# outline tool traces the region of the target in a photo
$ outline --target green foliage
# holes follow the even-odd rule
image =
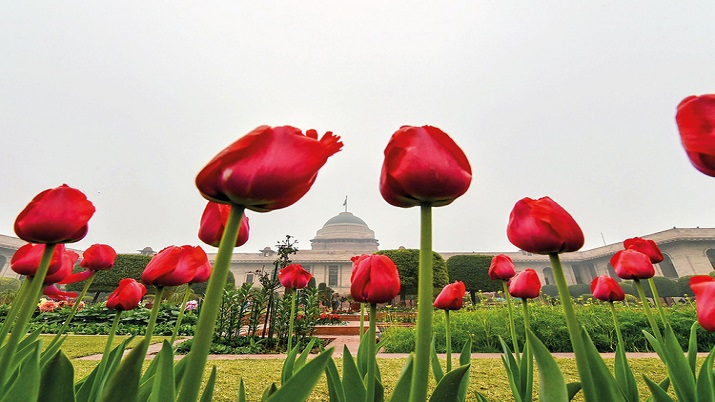
[[[678,296],[685,296],[694,297],[694,293],[690,287],[689,280],[694,275],[691,275],[678,278],[676,282],[677,282]],[[659,292],[661,287],[658,287]]]
[[[398,268],[401,284],[400,295],[404,297],[406,295],[413,295],[417,293],[417,283],[419,263],[419,250],[415,249],[402,249],[382,250],[377,252],[377,254],[386,255],[391,258]],[[449,281],[449,277],[444,259],[437,253],[433,251],[433,286],[435,294],[438,294],[441,290]]]
[[[553,298],[558,298],[559,296],[558,291],[558,287],[555,285],[544,285],[543,287],[542,285],[541,293],[549,296]]]
[[[660,297],[682,297],[678,284],[675,280],[668,278],[660,276],[654,276],[653,279],[658,292]],[[641,283],[643,283],[645,292],[648,297],[652,297],[652,292],[650,288],[649,284],[647,280],[642,280]]]
[[[88,292],[89,294],[99,292],[110,293],[116,289],[121,279],[128,278],[140,279],[143,272],[152,257],[151,256],[135,254],[118,254],[115,261],[115,265],[112,269],[100,271],[94,274],[94,278]],[[83,289],[85,281],[73,283],[66,286],[67,290],[77,292]],[[154,293],[155,291],[152,286],[147,286],[147,293]]]
[[[5,277],[0,277],[0,292],[10,291],[14,291],[15,292],[19,290],[21,283],[20,279]]]
[[[590,285],[588,284],[575,284],[573,285],[569,285],[568,288],[571,297],[576,298],[580,297],[582,295],[587,294],[591,295]]]
[[[191,283],[191,288],[193,293],[200,295],[205,295],[207,286],[208,285],[208,281],[205,282],[192,284]],[[228,289],[235,288],[235,277],[232,271],[229,270],[227,279],[226,288]]]
[[[465,285],[468,292],[473,295],[478,291],[489,292],[502,290],[502,285],[499,281],[491,279],[488,275],[489,267],[493,256],[479,255],[455,255],[448,259],[446,265],[449,275],[449,282],[462,281]]]

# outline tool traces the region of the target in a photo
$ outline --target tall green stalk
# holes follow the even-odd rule
[[[28,289],[31,282],[27,280],[23,280],[21,285],[15,298],[12,303],[4,322],[4,323],[0,329],[0,345],[2,345],[6,337],[14,323],[17,317],[22,305],[24,305],[26,297],[29,292]]]
[[[659,294],[653,277],[648,279],[648,283],[651,289],[653,295],[654,301],[658,311],[659,315],[664,326],[668,321],[667,317],[663,308]]]
[[[155,296],[149,320],[146,328],[145,337],[146,341],[140,344],[147,350],[153,335],[155,325],[160,309],[164,291],[166,289],[162,286],[157,286],[157,292]],[[145,350],[143,354],[146,354],[146,350]]]
[[[524,330],[525,334],[527,333],[530,328],[530,318],[528,308],[528,300],[524,298],[523,297],[522,302],[524,325]]]
[[[625,352],[624,344],[623,340],[622,335],[619,324],[617,318],[617,316],[614,304],[612,301],[609,301],[611,311],[613,320],[618,342],[618,347],[623,349],[624,354]]]
[[[365,303],[361,302],[360,305],[360,339],[361,341],[364,334],[364,321],[365,307]]]
[[[191,284],[187,284],[187,288],[184,295],[175,326],[172,335],[170,344],[171,342],[172,346],[176,340],[183,317],[185,314],[185,310],[188,299],[191,293]]]
[[[445,311],[445,323],[446,331],[445,335],[446,339],[446,372],[450,372],[452,368],[452,363],[451,354],[452,350],[451,339],[450,312],[447,308]]]
[[[68,317],[63,324],[63,325],[52,340],[48,347],[50,347],[58,342],[62,336],[69,326],[69,324],[74,317],[79,307],[80,302],[81,302],[87,293],[90,286],[95,276],[96,271],[92,271],[92,275],[87,279],[81,292],[79,296],[77,297]]]
[[[377,308],[375,303],[370,303],[369,328],[366,336],[368,337],[367,341],[368,345],[368,369],[366,378],[367,384],[366,402],[374,402],[375,398],[376,384],[376,369],[377,365],[376,360],[376,320]]]
[[[510,330],[515,357],[517,363],[518,365],[520,361],[519,348],[516,330],[515,327],[515,321],[513,309],[513,302],[510,294],[508,290],[508,286],[507,281],[502,280],[503,289],[507,303],[508,310],[508,314]]]
[[[297,293],[296,289],[291,289],[291,309],[289,327],[287,352],[290,352],[292,349],[292,343],[294,327],[294,323],[296,312],[296,305]]]
[[[654,317],[648,300],[645,294],[644,289],[640,280],[636,278],[634,281],[635,285],[643,306],[644,312],[657,340],[662,343],[662,336],[659,328],[657,322]]]
[[[222,300],[223,292],[227,278],[234,247],[239,233],[240,224],[244,213],[244,206],[232,205],[231,212],[227,221],[214,265],[212,274],[207,287],[206,293],[198,323],[196,328],[191,351],[185,358],[188,362],[181,391],[177,399],[178,402],[194,402],[198,399],[203,373],[212,341],[214,328]]]
[[[43,288],[43,283],[49,268],[53,253],[55,248],[55,244],[46,244],[44,252],[37,271],[35,275],[31,277],[27,277],[28,284],[27,293],[17,314],[17,318],[7,343],[0,351],[0,369],[0,389],[3,389],[8,379],[8,375],[12,373],[14,365],[11,364],[19,343],[26,333],[26,327],[34,311],[37,307],[36,302],[38,300]]]
[[[432,331],[433,291],[432,222],[431,205],[421,205],[421,230],[418,281],[418,309],[416,327],[416,337],[415,356],[411,388],[410,397],[410,402],[423,402],[427,400],[427,388],[429,380],[430,348]]]
[[[588,402],[594,402],[599,400],[598,391],[595,386],[591,375],[587,352],[581,333],[581,328],[576,317],[561,263],[557,253],[551,253],[549,255],[552,268],[560,299],[562,303],[570,339],[574,352],[585,400]]]

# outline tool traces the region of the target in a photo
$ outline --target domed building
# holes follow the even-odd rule
[[[327,221],[322,228],[317,231],[315,238],[311,240],[311,250],[352,250],[362,253],[373,253],[377,251],[379,245],[374,233],[363,220],[349,212],[342,212]]]

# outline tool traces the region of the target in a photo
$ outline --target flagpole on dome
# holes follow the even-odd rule
[[[343,204],[343,205],[345,208],[345,212],[348,212],[348,197],[346,194],[345,200]]]

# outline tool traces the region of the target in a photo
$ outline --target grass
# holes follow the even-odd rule
[[[103,353],[107,339],[107,335],[68,335],[63,343],[62,348],[67,357],[71,359]],[[40,335],[39,339],[43,341],[43,347],[47,347],[55,335]],[[113,346],[115,346],[129,337],[118,335],[113,339]],[[169,341],[170,337],[156,336],[152,338],[152,343],[159,343],[165,339]],[[143,339],[143,336],[136,338],[130,342],[129,349]]]

